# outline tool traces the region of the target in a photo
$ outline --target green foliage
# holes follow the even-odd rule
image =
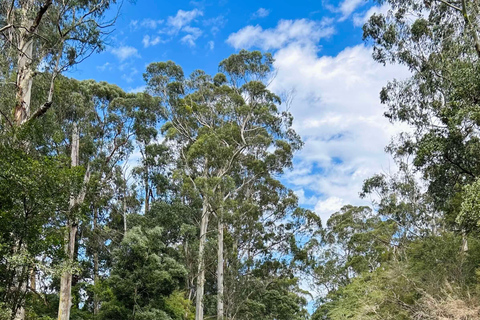
[[[478,319],[480,314],[477,270],[480,264],[478,233],[478,177],[480,168],[477,155],[480,148],[478,132],[478,100],[475,93],[480,83],[478,76],[480,45],[478,38],[478,4],[473,2],[427,1],[403,1],[389,0],[385,3],[390,8],[387,14],[374,14],[363,28],[365,38],[373,43],[373,58],[381,63],[397,63],[407,66],[412,76],[404,80],[393,80],[384,87],[380,94],[381,101],[389,107],[385,116],[393,122],[401,122],[413,129],[398,136],[387,148],[400,168],[396,174],[379,174],[365,181],[361,196],[373,198],[376,211],[360,216],[361,209],[344,208],[328,220],[324,238],[333,249],[327,249],[316,271],[317,281],[326,288],[327,294],[321,298],[312,319]],[[375,258],[375,265],[365,269],[365,262]]]
[[[113,252],[113,267],[108,282],[107,300],[102,305],[101,318],[106,319],[170,319],[164,309],[170,310],[174,314],[174,310],[167,309],[165,299],[177,289],[186,277],[186,271],[184,267],[166,254],[164,245],[162,241],[162,229],[158,227],[144,229],[138,225],[128,231],[121,243]],[[168,306],[172,306],[172,300]]]
[[[391,121],[405,123],[414,129],[413,133],[404,133],[387,149],[393,154],[401,157],[411,155],[416,168],[421,171],[428,184],[428,190],[436,210],[445,213],[448,224],[455,229],[455,219],[460,211],[463,186],[474,182],[478,176],[480,167],[476,155],[480,149],[478,131],[478,100],[474,93],[480,84],[478,58],[480,51],[480,43],[477,38],[478,26],[472,17],[476,17],[479,9],[477,3],[459,2],[457,8],[440,1],[412,1],[400,2],[392,0],[387,2],[393,7],[388,14],[374,15],[364,27],[364,38],[372,40],[374,47],[374,59],[382,63],[399,63],[408,67],[412,72],[412,76],[404,81],[393,80],[385,86],[381,93],[381,101],[389,107],[386,115]]]
[[[315,313],[312,319],[415,319],[419,317],[427,319],[436,319],[443,317],[447,319],[476,319],[479,314],[479,306],[477,297],[472,299],[471,295],[475,290],[476,279],[475,268],[480,263],[480,255],[472,248],[472,254],[467,255],[459,250],[462,238],[451,234],[444,234],[440,236],[434,236],[412,242],[400,260],[394,260],[385,264],[373,272],[367,272],[358,276],[349,284],[328,295],[324,304]],[[470,238],[469,242],[475,249],[479,244],[478,239]]]

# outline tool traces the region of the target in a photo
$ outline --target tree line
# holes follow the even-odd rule
[[[389,13],[373,15],[363,28],[365,41],[373,46],[373,58],[380,63],[401,63],[411,70],[409,79],[390,81],[379,94],[389,120],[409,126],[410,130],[395,137],[386,148],[397,164],[397,171],[378,174],[366,180],[359,196],[372,200],[372,206],[346,206],[322,223],[315,213],[299,206],[297,196],[281,182],[282,173],[293,166],[293,156],[303,145],[293,128],[293,118],[279,97],[268,89],[274,61],[270,53],[242,50],[221,61],[215,76],[197,69],[188,76],[174,61],[150,63],[144,73],[146,88],[142,93],[128,93],[113,84],[65,77],[64,72],[105,47],[106,38],[116,19],[106,19],[118,4],[111,0],[54,1],[0,0],[0,320],[53,319],[197,320],[210,319],[478,319],[480,314],[479,291],[479,165],[477,153],[480,149],[478,77],[480,50],[477,1],[387,1]],[[307,303],[314,297],[317,301],[312,316]]]

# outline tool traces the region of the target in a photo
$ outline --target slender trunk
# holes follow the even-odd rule
[[[95,243],[94,248],[94,285],[95,289],[94,294],[94,300],[93,302],[94,306],[93,311],[94,315],[94,319],[95,319],[99,312],[99,298],[97,293],[97,289],[99,278],[99,266],[98,245],[99,243],[97,235],[98,212],[98,208],[95,208],[94,211],[93,227],[94,229],[94,239]]]
[[[217,267],[217,320],[224,320],[224,252],[223,254],[224,246],[224,229],[223,218],[220,213],[218,219],[218,249],[217,254],[218,258]]]
[[[19,53],[17,61],[17,76],[16,85],[17,89],[16,94],[16,103],[14,111],[14,121],[17,126],[23,124],[28,119],[30,115],[31,93],[34,71],[31,66],[33,53],[33,39],[29,30],[33,24],[28,14],[29,10],[33,5],[33,1],[29,0],[21,11],[21,25],[26,27],[19,30],[19,40],[17,47]]]
[[[468,241],[465,231],[463,231],[462,234],[462,253],[464,253],[468,251]]]
[[[17,320],[21,320],[25,319],[25,307],[24,309],[25,296],[27,288],[27,283],[25,279],[25,274],[26,268],[25,266],[21,266],[17,268],[15,277],[16,277],[15,285],[16,291],[16,303],[15,314],[13,319]]]
[[[73,212],[76,206],[82,204],[84,200],[86,192],[86,185],[88,184],[90,177],[90,167],[87,166],[81,191],[77,197],[72,194],[70,198],[68,223],[67,228],[67,233],[65,237],[65,253],[68,259],[68,263],[61,276],[60,289],[60,297],[58,313],[58,320],[69,320],[70,315],[71,301],[72,278],[71,265],[74,260],[75,252],[76,236],[78,228]],[[74,122],[72,136],[71,159],[71,166],[74,167],[79,165],[79,139],[80,139],[78,127]]]
[[[198,275],[197,279],[196,292],[196,311],[195,320],[203,320],[204,316],[203,311],[203,298],[204,292],[205,272],[205,268],[204,253],[206,241],[206,236],[208,224],[208,203],[205,196],[203,201],[201,222],[200,229],[199,247],[198,262]]]
[[[29,285],[31,289],[35,291],[36,289],[36,270],[35,266],[32,266],[29,271],[29,275],[30,281]]]
[[[75,241],[77,229],[76,223],[71,220],[68,224],[68,233],[66,236],[66,241],[65,252],[68,258],[69,263],[66,267],[61,276],[60,289],[60,298],[58,314],[58,320],[69,320],[70,316],[71,302],[72,274],[71,269],[71,262],[73,261],[75,248]]]
[[[125,182],[124,187],[123,204],[123,231],[124,231],[123,235],[125,236],[127,231],[127,209],[126,202],[127,192],[127,188],[126,179]]]
[[[148,177],[149,172],[148,167],[149,166],[145,165],[145,176],[144,180],[145,186],[145,212],[146,214],[149,210],[149,205],[150,193]]]

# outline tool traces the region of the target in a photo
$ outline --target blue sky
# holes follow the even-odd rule
[[[371,57],[371,47],[362,41],[362,25],[373,12],[386,12],[388,8],[365,0],[319,1],[302,0],[292,1],[234,1],[230,0],[176,1],[138,0],[134,2],[125,1],[113,32],[107,39],[108,45],[105,51],[95,54],[69,73],[76,78],[102,80],[117,84],[127,91],[142,91],[144,86],[142,75],[149,62],[173,60],[189,73],[195,69],[202,69],[212,74],[217,73],[218,62],[243,48],[273,52],[275,59],[275,76],[270,85],[271,90],[282,96],[289,94],[293,99],[289,107],[295,118],[294,125],[304,140],[306,146],[295,156],[295,168],[284,175],[283,179],[297,194],[302,205],[315,210],[324,221],[344,204],[365,204],[358,196],[363,180],[376,173],[394,170],[392,162],[383,150],[392,137],[402,129],[392,125],[383,117],[384,107],[379,102],[379,91],[388,81],[406,77],[409,73],[400,66],[385,66],[375,63]]]
[[[75,76],[83,79],[91,78],[113,82],[127,90],[143,86],[142,74],[146,64],[155,61],[172,60],[181,65],[187,73],[195,69],[202,69],[212,73],[217,71],[218,62],[237,51],[227,40],[229,36],[247,26],[258,26],[264,29],[275,28],[282,19],[294,21],[304,19],[318,23],[323,23],[330,33],[317,44],[322,45],[322,55],[335,55],[346,47],[363,42],[361,26],[353,24],[352,15],[345,15],[350,10],[342,9],[342,3],[323,3],[319,1],[302,0],[296,1],[243,1],[221,0],[191,1],[125,0],[120,10],[120,15],[115,26],[115,30],[107,39],[109,46],[105,52],[93,56],[76,68]],[[358,12],[363,13],[369,6],[368,2],[361,0],[346,1],[355,4]],[[277,48],[259,48],[273,51]]]

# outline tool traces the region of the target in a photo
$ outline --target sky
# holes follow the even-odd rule
[[[272,53],[275,59],[275,75],[269,89],[280,95],[292,97],[289,109],[294,117],[294,127],[304,141],[304,148],[295,155],[293,169],[285,172],[281,180],[298,194],[300,205],[316,211],[324,224],[329,216],[347,204],[359,205],[370,204],[368,199],[360,199],[358,195],[364,180],[376,173],[392,171],[394,166],[391,158],[383,149],[402,128],[391,124],[382,116],[386,108],[379,102],[379,91],[389,80],[406,78],[409,72],[401,66],[384,66],[373,61],[371,44],[362,41],[362,25],[374,12],[386,12],[388,8],[366,0],[321,1],[305,0],[288,1],[216,0],[195,1],[125,0],[121,8],[113,31],[107,38],[107,46],[103,52],[95,54],[71,71],[70,75],[80,79],[92,79],[114,83],[130,93],[144,90],[143,72],[150,62],[171,60],[182,66],[186,75],[198,68],[214,75],[218,70],[218,63],[240,49],[259,50]]]

